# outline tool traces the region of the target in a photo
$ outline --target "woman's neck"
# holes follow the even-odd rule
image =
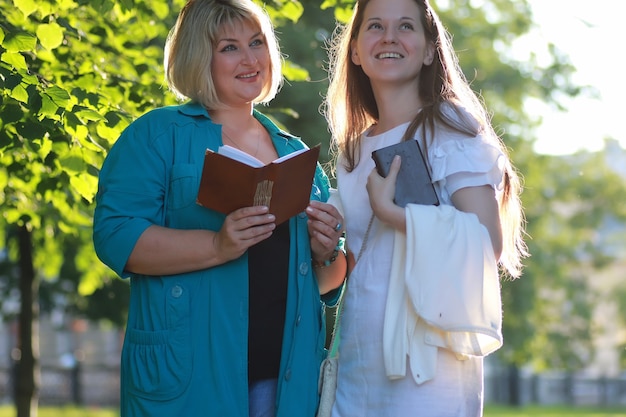
[[[396,89],[384,88],[374,92],[379,114],[377,126],[373,129],[373,133],[379,134],[405,123],[412,121],[422,108],[422,103],[414,89]]]
[[[260,160],[266,164],[277,158],[277,154],[268,132],[260,122],[254,118],[252,105],[249,109],[243,108],[234,108],[214,110],[208,111],[213,122],[222,126],[222,139],[223,143],[239,149]]]
[[[255,120],[253,116],[253,106],[233,108],[231,107],[222,109],[208,110],[211,120],[215,123],[234,130],[244,130],[255,123]]]

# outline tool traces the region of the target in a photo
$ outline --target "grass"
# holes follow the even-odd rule
[[[615,407],[608,408],[594,407],[549,406],[539,406],[513,407],[489,405],[485,407],[484,417],[509,417],[513,416],[518,417],[568,417],[572,416],[597,417],[626,417],[626,407],[619,408]]]
[[[80,407],[71,406],[67,406],[63,407],[39,407],[38,412],[38,417],[119,417],[119,413],[117,409],[113,408]],[[16,413],[15,408],[11,405],[0,406],[0,417],[15,417]]]
[[[622,408],[589,408],[558,406],[550,407],[530,406],[517,408],[502,406],[489,405],[485,408],[484,417],[568,417],[572,416],[597,417],[626,417],[626,407]],[[102,408],[81,408],[70,406],[65,407],[40,407],[38,417],[119,417],[119,412],[113,408],[106,409]],[[8,405],[0,406],[0,417],[15,417],[16,413],[13,406]]]

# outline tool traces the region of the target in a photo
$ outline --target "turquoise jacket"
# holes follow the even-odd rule
[[[155,109],[139,118],[126,129],[109,153],[101,170],[94,221],[94,245],[99,258],[119,275],[131,278],[131,300],[121,361],[121,416],[224,417],[248,417],[247,346],[248,302],[248,273],[247,256],[209,269],[172,276],[138,276],[123,270],[137,239],[152,224],[174,228],[219,230],[226,216],[195,204],[206,147],[216,151],[221,144],[221,126],[213,123],[205,109],[196,103]],[[277,417],[314,416],[319,398],[317,386],[320,363],[325,355],[324,305],[310,263],[311,257],[306,215],[302,212],[289,220],[291,242],[287,307],[277,394]],[[306,147],[301,140],[281,130],[265,116],[255,110],[254,115],[268,130],[279,156]],[[318,163],[310,199],[327,201],[330,182]]]

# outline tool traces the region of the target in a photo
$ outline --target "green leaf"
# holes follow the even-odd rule
[[[78,291],[80,295],[85,296],[92,294],[101,286],[101,281],[100,276],[88,272],[84,273],[78,287]]]
[[[98,178],[85,172],[84,171],[81,175],[77,175],[70,177],[70,183],[73,188],[86,200],[90,203],[92,203],[94,198],[97,191],[98,182]]]
[[[74,114],[78,117],[84,121],[96,121],[103,120],[104,116],[93,110],[89,109],[83,109],[79,111],[74,111]]]
[[[1,115],[1,119],[5,126],[19,121],[24,117],[25,109],[21,106],[16,104],[12,101],[2,108]]]
[[[25,88],[20,84],[21,85],[16,86],[11,92],[10,96],[16,100],[25,103],[29,102],[28,101],[28,94]]]
[[[63,261],[63,256],[59,240],[54,238],[45,239],[43,247],[35,255],[36,259],[35,262],[39,267],[42,273],[44,279],[53,279],[57,277]],[[54,236],[54,232],[48,226],[48,234],[52,237]]]
[[[5,52],[0,56],[0,60],[19,70],[28,70],[28,66],[23,55],[18,52]]]
[[[61,166],[64,171],[73,176],[82,173],[86,171],[86,166],[84,161],[79,153],[72,150],[70,153],[63,157],[59,161]]]
[[[35,51],[37,43],[37,38],[33,34],[25,32],[20,32],[15,34],[10,34],[5,40],[2,45],[10,52],[31,51]]]
[[[8,172],[5,170],[0,170],[0,189],[5,190],[8,184],[9,178]],[[1,201],[3,201],[4,197]]]
[[[46,89],[44,93],[59,107],[65,109],[68,105],[70,101],[70,94],[65,90],[55,85]]]
[[[152,6],[152,9],[156,16],[161,19],[165,19],[170,15],[170,11],[168,6],[166,5],[168,4],[158,2],[154,2]]]
[[[309,74],[307,70],[295,64],[291,61],[286,61],[283,66],[282,71],[283,75],[285,76],[287,80],[292,81],[309,81],[310,79]]]
[[[79,138],[84,138],[88,137],[89,133],[89,130],[87,126],[83,124],[77,124],[74,126],[67,126],[67,132],[72,134],[74,137]]]
[[[55,3],[55,8],[58,10],[64,10],[62,11],[72,10],[76,9],[76,2],[73,0],[56,0]]]
[[[20,209],[16,208],[7,207],[3,209],[3,213],[2,214],[5,220],[8,224],[16,224],[19,220],[22,217],[23,213]]]
[[[49,155],[51,150],[52,150],[52,141],[47,138],[43,138],[35,141],[35,142],[39,143],[39,149],[37,152],[41,158],[41,160],[44,160]]]
[[[106,140],[111,144],[112,144],[117,140],[121,133],[119,129],[113,128],[108,127],[105,123],[99,123],[96,127],[96,131],[98,135],[102,138]]]
[[[47,24],[42,24],[38,25],[36,32],[38,38],[43,47],[49,50],[53,50],[62,44],[64,35],[63,30],[60,25],[55,22]]]
[[[41,108],[39,112],[40,115],[53,118],[57,118],[56,113],[59,107],[46,93],[41,95],[42,104]]]
[[[289,1],[280,10],[282,14],[293,22],[297,22],[303,14],[304,10],[303,5],[296,1]]]
[[[340,22],[342,23],[346,23],[350,20],[353,13],[353,11],[352,7],[337,7],[334,11],[335,18]]]
[[[36,1],[32,0],[13,0],[14,5],[24,14],[24,17],[27,17],[36,11],[37,11],[38,7]]]

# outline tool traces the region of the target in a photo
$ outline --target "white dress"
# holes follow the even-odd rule
[[[398,380],[387,379],[383,359],[383,324],[395,232],[375,219],[365,249],[350,276],[341,319],[339,354],[338,386],[332,416],[337,417],[473,417],[482,416],[483,392],[483,358],[475,357],[461,361],[451,352],[439,348],[436,377],[418,386],[410,375]],[[503,157],[498,148],[482,137],[468,138],[449,132],[438,137],[437,142],[429,146],[427,154],[433,171],[433,179],[442,204],[451,204],[450,195],[458,189],[467,186],[489,184],[499,187],[502,176],[501,162]],[[372,212],[365,186],[367,178],[374,166],[371,156],[373,150],[399,142],[409,124],[403,124],[380,135],[363,137],[360,162],[354,171],[348,172],[338,163],[338,188],[344,211],[348,247],[357,257]],[[424,149],[419,128],[416,136]]]

